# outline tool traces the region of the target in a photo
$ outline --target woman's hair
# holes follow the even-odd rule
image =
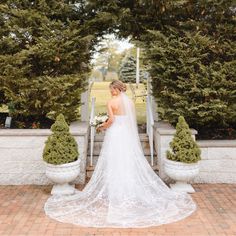
[[[111,87],[119,89],[119,90],[124,92],[128,89],[127,88],[126,84],[119,80],[114,80],[110,83],[109,87]]]

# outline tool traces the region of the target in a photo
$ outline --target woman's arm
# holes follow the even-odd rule
[[[108,101],[107,103],[107,107],[108,115],[109,117],[107,121],[102,123],[100,127],[99,125],[99,129],[98,127],[99,130],[106,129],[109,127],[110,127],[114,120],[114,115],[112,109],[112,101]]]

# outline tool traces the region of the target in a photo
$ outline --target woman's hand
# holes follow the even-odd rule
[[[97,127],[96,130],[98,132],[100,132],[104,130],[105,128],[104,129],[103,125],[101,125]]]

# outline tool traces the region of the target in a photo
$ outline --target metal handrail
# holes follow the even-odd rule
[[[147,91],[142,91],[142,93],[138,94],[136,94],[135,88],[133,84],[131,83],[129,83],[129,87],[132,93],[132,98],[135,103],[136,101],[136,99],[140,97],[140,99],[141,97],[144,102],[145,100],[146,95],[147,97]]]
[[[152,100],[150,96],[151,95],[147,95],[146,100],[146,112],[147,112],[146,116],[147,128],[147,132],[149,140],[150,149],[151,157],[151,164],[153,167],[154,163],[154,147],[153,143],[154,129],[154,122],[152,108]]]
[[[94,144],[95,132],[96,134],[95,130],[95,127],[91,125],[94,119],[95,115],[95,105],[96,97],[92,97],[91,104],[90,122],[90,166],[93,166],[93,154]]]
[[[89,82],[89,84],[88,89],[90,95],[92,88],[94,84],[94,81],[93,80]]]
[[[151,87],[150,78],[148,78],[147,81],[147,88],[146,105],[146,131],[148,136],[150,148],[151,158],[151,164],[153,167],[154,163],[154,147],[153,143],[154,135],[154,122],[153,113],[152,106],[153,108],[151,92]]]

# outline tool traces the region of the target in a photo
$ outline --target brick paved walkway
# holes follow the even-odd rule
[[[86,236],[152,236],[156,235],[161,236],[190,236],[194,235],[199,236],[226,236],[236,236],[236,185],[220,184],[198,184],[193,186],[197,192],[192,195],[198,206],[198,210],[191,216],[181,221],[171,224],[141,229],[115,229],[107,228],[103,229],[78,227],[73,225],[60,223],[45,216],[43,208],[44,204],[50,193],[51,186],[0,186],[0,236],[11,235],[15,235],[19,236],[28,235],[58,235],[69,236],[73,235]],[[81,186],[76,187],[81,188]]]

